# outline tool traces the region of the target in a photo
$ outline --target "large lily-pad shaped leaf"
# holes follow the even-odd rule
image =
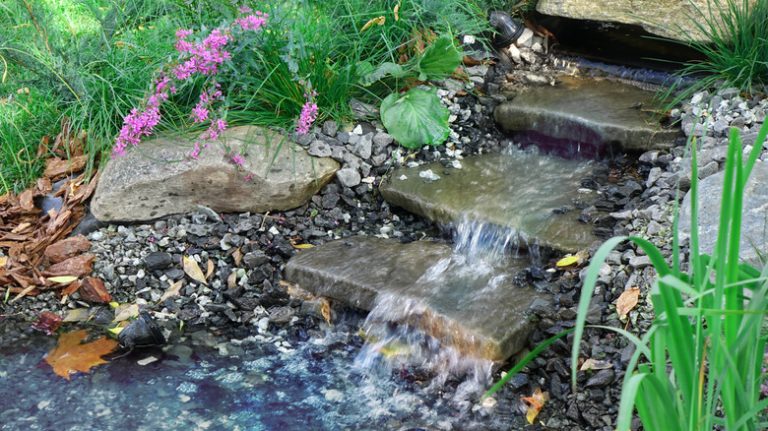
[[[425,51],[419,60],[417,66],[420,80],[430,80],[441,79],[451,75],[461,63],[463,58],[463,54],[455,45],[452,37],[448,35],[443,35],[434,41]]]
[[[371,85],[375,82],[390,76],[396,78],[402,78],[408,73],[401,65],[390,62],[385,62],[375,67],[369,62],[365,61],[357,63],[358,72],[360,79],[360,84],[367,87]]]
[[[448,125],[449,112],[447,108],[442,105],[435,89],[427,90],[419,88],[414,88],[401,96],[395,93],[384,99],[381,105],[381,117],[383,124],[389,133],[403,146],[410,149],[417,149],[425,145],[441,145],[450,133],[450,129]]]

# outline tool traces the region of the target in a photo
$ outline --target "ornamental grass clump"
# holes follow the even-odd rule
[[[672,262],[671,267],[659,249],[647,240],[639,237],[615,237],[605,242],[592,258],[580,296],[576,325],[542,342],[484,395],[489,396],[557,340],[574,333],[571,363],[573,391],[576,387],[581,344],[591,301],[601,268],[610,252],[620,244],[629,241],[642,249],[650,259],[658,275],[648,294],[655,314],[649,331],[639,336],[620,328],[593,325],[589,328],[618,332],[634,345],[635,350],[629,361],[623,383],[617,426],[618,431],[629,431],[635,411],[647,431],[695,431],[716,430],[741,431],[764,429],[768,426],[765,415],[768,399],[762,391],[766,381],[763,370],[767,332],[763,325],[768,311],[768,264],[761,271],[740,261],[739,252],[744,193],[751,171],[757,162],[768,134],[768,122],[764,122],[746,161],[738,129],[731,129],[726,164],[717,242],[711,255],[700,252],[698,229],[692,228],[688,260],[684,263],[675,218]],[[698,179],[695,138],[691,143],[692,164],[691,181],[691,226],[698,227]]]
[[[620,431],[629,430],[634,410],[647,430],[753,430],[766,428],[761,415],[768,404],[761,392],[766,335],[763,324],[768,308],[768,266],[761,271],[740,261],[739,253],[744,192],[752,169],[762,151],[768,129],[768,122],[765,122],[747,159],[743,161],[743,149],[738,130],[731,129],[726,165],[717,242],[710,256],[699,251],[698,229],[692,228],[687,269],[682,268],[676,217],[672,264],[668,265],[659,249],[645,239],[637,237],[616,237],[603,244],[592,259],[580,298],[571,360],[573,383],[575,389],[581,341],[591,298],[595,288],[600,269],[609,253],[621,242],[630,241],[642,249],[652,261],[657,277],[649,293],[655,316],[650,329],[640,338],[620,330],[636,346],[623,382],[617,427]],[[691,226],[698,227],[698,184],[695,138],[691,143],[692,164],[691,183]]]

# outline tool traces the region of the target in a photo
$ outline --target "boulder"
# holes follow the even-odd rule
[[[707,41],[711,38],[699,29],[696,23],[704,23],[704,19],[718,19],[709,14],[711,0],[552,0],[539,0],[536,10],[542,14],[574,19],[627,24],[639,26],[651,34],[681,41],[695,40],[700,41]],[[723,0],[721,4],[728,4]]]
[[[586,146],[603,147],[609,144],[617,144],[625,150],[645,151],[672,147],[680,129],[663,129],[652,109],[654,93],[625,84],[608,80],[586,79],[562,76],[556,86],[534,87],[516,96],[513,100],[501,104],[494,110],[494,118],[501,128],[510,132],[536,132],[549,137],[580,143]]]
[[[768,252],[768,188],[764,185],[768,184],[768,164],[759,161],[754,167],[745,191],[742,214],[742,230],[740,246],[740,259],[761,269],[763,265],[759,256],[766,256]],[[723,182],[725,173],[722,171],[699,181],[698,203],[699,235],[700,252],[711,254],[717,241],[722,195]],[[682,236],[689,237],[691,230],[691,191],[685,195],[680,214],[679,227]]]
[[[383,198],[391,204],[440,223],[456,223],[466,219],[510,229],[518,234],[520,245],[537,244],[569,252],[585,249],[595,240],[591,225],[579,221],[580,212],[573,203],[580,201],[586,207],[594,198],[594,194],[580,193],[581,181],[592,174],[592,164],[587,161],[568,160],[521,150],[512,150],[506,154],[490,154],[468,157],[461,161],[461,169],[445,168],[439,162],[416,167],[396,169],[380,187]]]
[[[525,262],[511,259],[495,271],[480,274],[472,272],[461,259],[452,260],[452,250],[448,245],[425,241],[418,241],[405,244],[395,240],[367,237],[353,237],[327,243],[318,247],[302,251],[289,261],[285,269],[285,279],[317,295],[329,297],[355,307],[373,311],[377,317],[400,323],[407,323],[423,330],[428,334],[470,356],[495,361],[503,361],[524,347],[531,328],[529,317],[532,303],[549,303],[549,296],[528,287],[517,287],[513,281],[515,274],[525,267]]]
[[[202,205],[219,212],[262,212],[270,210],[282,211],[298,207],[305,203],[325,184],[330,181],[340,165],[330,158],[313,158],[287,138],[269,130],[249,126],[231,128],[222,134],[221,138],[204,149],[197,160],[188,158],[193,140],[174,138],[157,138],[142,144],[121,157],[113,158],[102,172],[90,209],[98,220],[109,222],[150,220],[172,214],[189,212]],[[245,161],[241,168],[232,163],[228,151],[243,154]]]

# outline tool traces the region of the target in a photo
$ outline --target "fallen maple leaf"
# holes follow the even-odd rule
[[[79,330],[63,334],[59,338],[58,345],[46,356],[45,361],[52,366],[54,373],[70,381],[71,375],[77,372],[87,373],[94,366],[106,363],[102,356],[114,351],[118,344],[116,341],[106,337],[102,337],[89,343],[81,344],[87,335],[87,330]]]
[[[192,257],[188,256],[184,256],[182,260],[184,272],[192,279],[201,283],[207,285],[207,281],[205,276],[196,261]]]
[[[521,400],[527,405],[526,418],[529,424],[533,424],[535,419],[545,404],[549,400],[549,396],[548,392],[542,392],[540,388],[536,388],[532,396],[528,397],[521,397]]]
[[[616,309],[618,314],[621,319],[625,318],[630,311],[635,308],[638,302],[640,290],[636,287],[632,287],[624,291],[619,297],[616,302]]]

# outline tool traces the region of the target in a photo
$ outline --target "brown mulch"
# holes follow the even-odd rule
[[[62,123],[62,133],[57,136],[51,146],[50,138],[44,138],[38,148],[38,157],[47,157],[45,173],[35,184],[17,195],[10,193],[0,196],[0,248],[6,256],[0,258],[0,300],[13,294],[12,302],[27,296],[34,296],[43,291],[54,289],[67,294],[73,293],[71,288],[64,290],[80,278],[90,274],[95,257],[87,252],[90,247],[89,241],[81,236],[67,238],[86,214],[85,203],[94,192],[99,174],[94,174],[89,181],[85,171],[88,158],[84,153],[86,138],[84,133],[74,134],[69,129],[69,122]],[[37,205],[42,197],[60,198],[62,203],[60,210],[53,208],[44,213]],[[54,183],[64,180],[54,193]]]

